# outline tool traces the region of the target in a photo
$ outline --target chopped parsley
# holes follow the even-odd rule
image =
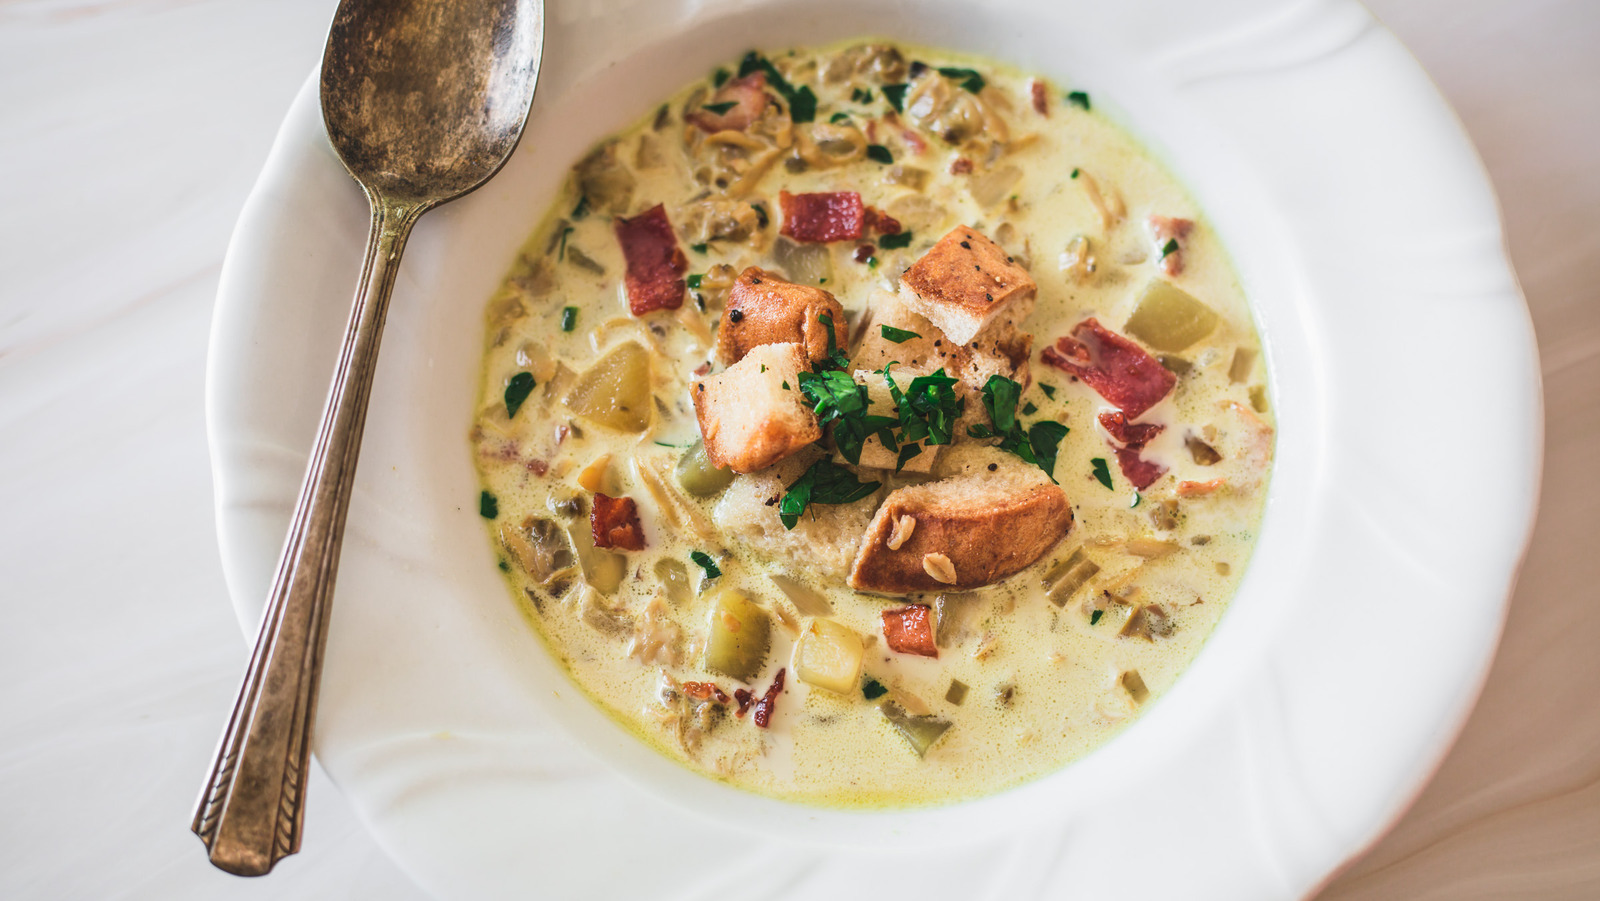
[[[558,256],[558,261],[564,261],[565,252],[569,235],[575,230],[572,226],[565,226],[562,231],[560,236]]]
[[[1106,459],[1097,457],[1091,459],[1092,468],[1094,477],[1107,489],[1113,489],[1113,483]]]
[[[1032,415],[1037,412],[1038,408],[1037,405],[1030,401],[1024,405],[1021,411],[1023,415]]]
[[[1091,625],[1097,625],[1100,619],[1102,618],[1104,611],[1100,610],[1095,610],[1091,613],[1089,621]]]
[[[686,283],[689,289],[698,291],[701,287],[704,274],[689,274],[686,279]]]
[[[501,557],[498,562],[498,566],[501,570],[501,571],[509,573],[511,569],[508,561]]]
[[[577,203],[571,213],[570,218],[575,221],[583,219],[588,214],[588,203],[586,195],[581,195]]]
[[[862,692],[865,699],[870,700],[875,700],[887,693],[887,688],[881,683],[870,677],[864,679]]]
[[[852,90],[851,101],[860,104],[870,104],[873,100],[873,95],[870,89],[857,87]]]
[[[816,113],[817,98],[809,86],[793,87],[770,61],[755,51],[750,51],[741,62],[738,75],[742,78],[757,71],[763,71],[767,78],[767,85],[787,101],[792,122],[799,124],[813,121]]]
[[[897,233],[880,236],[878,243],[882,249],[900,249],[909,246],[913,238],[913,233],[907,229]]]
[[[837,339],[835,327],[831,314],[823,313],[818,315],[818,321],[826,328],[827,340],[827,355],[825,363],[824,368],[843,370],[848,367],[848,355],[837,346]]]
[[[824,458],[817,461],[786,490],[779,507],[780,519],[787,529],[792,529],[806,509],[812,504],[845,504],[864,498],[880,487],[881,483],[876,481],[863,483],[849,470]]]
[[[947,445],[952,439],[955,420],[961,415],[963,405],[953,392],[956,379],[946,374],[942,368],[933,373],[913,378],[903,393],[895,382],[890,371],[894,363],[884,366],[883,374],[899,416],[900,440],[906,442],[924,441],[929,445]]]
[[[690,245],[691,250],[699,254],[703,255],[707,253],[709,249],[708,243],[703,242]]]
[[[1077,179],[1080,174],[1080,169],[1075,167],[1071,170],[1070,177],[1072,179]]]
[[[480,494],[480,514],[483,518],[490,519],[495,519],[498,515],[499,510],[497,498],[487,490],[483,490]]]
[[[1056,394],[1056,386],[1040,382],[1039,385],[1040,390],[1050,399],[1054,399]]]
[[[878,258],[874,255],[867,258],[866,263],[870,269],[876,269],[879,264]]]
[[[942,76],[960,81],[960,87],[973,94],[980,93],[986,85],[984,78],[976,71],[971,69],[954,67],[940,67],[937,71]]]
[[[909,87],[908,83],[886,84],[880,89],[883,95],[893,109],[897,112],[904,112],[904,97]]]
[[[704,104],[701,108],[719,116],[724,115],[739,104],[735,101],[726,101],[722,102],[709,104]]]
[[[1091,110],[1091,102],[1088,94],[1081,91],[1074,91],[1067,94],[1066,98],[1069,104],[1076,106],[1085,111]]]
[[[791,387],[787,380],[784,380],[781,384],[781,390],[791,390]]]
[[[1169,239],[1162,248],[1161,259],[1164,259],[1179,250],[1178,242],[1174,239]]]
[[[713,579],[721,576],[722,572],[710,555],[700,550],[690,552],[690,559],[704,570],[706,580]]]
[[[828,121],[833,124],[839,124],[850,121],[850,117],[848,113],[841,111],[833,114]]]
[[[719,67],[713,72],[712,80],[714,87],[721,88],[730,79],[731,73],[725,68]]]
[[[578,307],[574,306],[568,306],[563,308],[560,324],[562,331],[567,332],[571,332],[575,329],[579,311]]]
[[[529,372],[518,372],[510,378],[504,392],[504,399],[508,418],[513,418],[536,386],[535,377]]]
[[[869,144],[866,149],[866,156],[870,159],[885,165],[891,165],[894,161],[891,151],[885,146],[880,144]]]
[[[992,426],[976,425],[968,426],[968,436],[975,438],[999,438],[999,448],[1016,455],[1029,463],[1037,466],[1055,481],[1053,473],[1060,441],[1069,433],[1068,427],[1052,420],[1040,420],[1025,430],[1017,417],[1017,404],[1022,390],[1020,384],[997,373],[991,376],[982,390],[983,405],[991,420]]]
[[[1132,501],[1130,504],[1130,509],[1138,507],[1142,500],[1142,496],[1140,492],[1136,490],[1133,495]]]
[[[881,325],[881,331],[882,337],[894,343],[899,344],[903,343],[908,340],[922,337],[919,333],[901,329],[886,325]]]
[[[838,370],[826,370],[819,373],[800,372],[798,378],[800,392],[812,406],[821,426],[833,425],[833,441],[847,461],[858,466],[866,438],[876,434],[890,450],[899,450],[892,431],[896,421],[889,417],[867,413],[870,401],[866,387],[857,383],[849,373]]]

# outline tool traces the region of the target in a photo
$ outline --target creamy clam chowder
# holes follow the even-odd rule
[[[732,59],[581,159],[488,307],[483,386],[470,438],[483,488],[479,503],[507,582],[528,619],[593,703],[663,753],[715,779],[778,798],[842,807],[919,805],[986,794],[1057,769],[1092,750],[1160,700],[1199,650],[1237,587],[1255,542],[1275,440],[1264,367],[1247,302],[1218,237],[1191,198],[1155,158],[1098,112],[1091,96],[991,62],[926,48],[862,41]]]

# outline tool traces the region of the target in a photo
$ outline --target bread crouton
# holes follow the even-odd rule
[[[810,370],[804,352],[798,343],[766,344],[751,349],[741,360],[718,375],[699,378],[690,387],[707,455],[714,465],[744,474],[764,469],[821,437],[821,428],[798,388],[798,373]]]
[[[975,472],[897,489],[888,495],[863,537],[847,582],[854,590],[897,596],[920,591],[966,591],[995,583],[1018,572],[1037,561],[1068,533],[1074,518],[1066,494],[1034,467],[1010,467],[991,472],[984,466]]]
[[[756,346],[783,343],[795,343],[802,346],[810,363],[825,360],[829,349],[828,330],[819,319],[827,314],[833,323],[834,347],[848,347],[847,326],[843,309],[833,295],[819,288],[791,283],[760,267],[749,267],[741,273],[730,290],[717,333],[717,354],[724,363],[734,364]]]
[[[871,320],[852,358],[852,368],[859,370],[881,370],[888,362],[897,362],[909,368],[930,372],[941,368],[975,390],[980,390],[992,375],[999,374],[1018,382],[1026,389],[1031,383],[1032,336],[1016,328],[1009,319],[998,322],[965,345],[956,343],[934,324],[911,309],[900,297],[885,291],[874,292],[870,300]],[[883,325],[918,335],[897,343],[882,335]]]
[[[725,535],[750,547],[761,556],[790,563],[798,571],[813,574],[835,584],[846,578],[859,543],[883,494],[882,489],[860,500],[842,505],[812,504],[791,530],[785,528],[779,517],[779,504],[784,493],[825,452],[812,446],[759,473],[736,476],[712,510],[713,521]]]
[[[966,345],[992,324],[1004,319],[1014,324],[1022,322],[1033,309],[1037,283],[1002,247],[967,226],[957,226],[920,258],[901,276],[902,297],[913,311],[928,319],[957,344]]]
[[[853,373],[856,383],[866,386],[870,403],[868,413],[896,417],[896,409],[883,372],[858,370]],[[895,470],[899,452],[889,450],[877,435],[871,435],[864,441],[858,466],[868,468]],[[901,472],[927,473],[931,471],[942,445],[924,445],[920,453],[906,462]],[[913,378],[926,374],[925,370],[896,366],[892,371],[897,386],[904,392]]]

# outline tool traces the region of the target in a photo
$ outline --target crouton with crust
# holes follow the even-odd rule
[[[722,373],[697,379],[690,388],[708,459],[717,466],[748,474],[765,468],[822,437],[821,426],[799,390],[798,373],[811,369],[799,343],[757,345]]]
[[[834,346],[847,348],[847,326],[843,309],[831,293],[816,287],[792,283],[760,267],[749,267],[740,274],[730,291],[717,333],[717,354],[724,363],[731,364],[740,360],[755,346],[792,342],[801,345],[812,364],[825,359],[829,350],[828,329],[819,318],[828,314],[833,324]]]
[[[849,504],[812,504],[790,530],[779,519],[779,505],[785,492],[811,465],[826,454],[820,447],[806,448],[761,472],[736,476],[717,501],[711,519],[726,536],[766,557],[791,564],[795,569],[839,584],[847,577],[859,543],[884,492],[880,490]]]
[[[996,243],[967,226],[957,226],[920,258],[901,277],[902,298],[913,311],[926,318],[957,344],[966,345],[991,325],[1002,320],[1020,324],[1032,311],[1037,286],[1030,274]]]
[[[920,485],[902,487],[890,493],[869,524],[851,568],[848,584],[856,590],[886,595],[900,595],[924,591],[967,591],[1008,578],[1037,561],[1068,533],[1074,519],[1066,494],[1035,468],[1011,466],[990,473],[984,465],[979,470]]]

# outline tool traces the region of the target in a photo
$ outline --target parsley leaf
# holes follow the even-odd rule
[[[1073,91],[1066,96],[1069,103],[1080,108],[1085,111],[1091,110],[1091,102],[1088,94],[1081,91]]]
[[[714,86],[720,88],[728,81],[731,75],[726,68],[719,67],[713,72],[712,81]]]
[[[849,470],[825,458],[817,461],[788,488],[779,506],[780,519],[788,530],[796,525],[801,514],[812,504],[845,504],[864,498],[880,487],[881,483],[876,481],[863,483]]]
[[[1023,415],[1032,415],[1037,412],[1038,406],[1030,401],[1024,405],[1021,411]]]
[[[487,490],[482,490],[480,496],[480,514],[483,518],[490,519],[495,519],[498,515],[498,502],[496,497]]]
[[[893,327],[888,325],[881,325],[881,331],[882,337],[894,343],[899,344],[914,338],[921,338],[922,336],[918,333]]]
[[[1107,489],[1112,489],[1113,485],[1106,460],[1103,458],[1091,458],[1092,469],[1094,477]]]
[[[1100,619],[1102,618],[1104,611],[1100,610],[1093,610],[1089,618],[1090,625],[1097,625]]]
[[[984,406],[993,426],[975,425],[968,427],[968,436],[976,438],[999,438],[999,448],[1014,454],[1031,464],[1036,465],[1055,481],[1053,474],[1060,442],[1069,430],[1064,424],[1050,420],[1040,420],[1025,430],[1017,418],[1017,404],[1021,391],[1021,384],[997,374],[990,377],[982,392]]]
[[[713,558],[705,552],[699,550],[691,551],[690,559],[704,570],[706,580],[714,579],[722,575],[722,571],[717,567]]]
[[[906,230],[893,234],[880,236],[878,243],[882,249],[899,249],[909,246],[913,238],[913,232]]]
[[[833,114],[828,121],[833,124],[838,124],[850,121],[850,115],[842,111]]]
[[[866,156],[870,159],[885,165],[891,165],[894,161],[891,151],[885,146],[880,144],[869,144],[866,149]]]
[[[1054,399],[1056,394],[1056,386],[1040,382],[1039,386],[1041,390],[1047,397],[1047,398]]]
[[[704,274],[689,274],[686,279],[687,287],[692,290],[700,290]]]
[[[896,112],[904,112],[904,97],[909,87],[908,83],[887,84],[881,88],[882,94]]]
[[[865,441],[875,433],[891,451],[898,449],[892,430],[896,420],[867,413],[870,401],[866,387],[857,383],[849,373],[836,370],[827,370],[820,373],[798,373],[800,392],[812,406],[820,425],[833,425],[834,442],[847,461],[858,466]]]
[[[1142,500],[1142,495],[1137,489],[1134,493],[1132,502],[1129,504],[1130,509],[1138,507]]]
[[[814,121],[818,99],[809,86],[803,86],[797,89],[789,83],[771,62],[755,51],[750,51],[741,62],[739,70],[739,77],[744,77],[756,71],[761,71],[766,74],[768,85],[789,103],[791,121],[798,124]]]
[[[837,346],[837,337],[835,331],[835,325],[831,315],[827,313],[818,314],[818,321],[826,328],[827,340],[827,357],[825,363],[817,364],[825,368],[843,370],[848,367],[848,355]]]
[[[568,306],[563,309],[560,325],[563,332],[570,332],[575,329],[579,310],[576,306]]]
[[[875,679],[868,677],[864,680],[862,693],[865,699],[870,700],[874,700],[886,694],[888,689]]]
[[[1169,239],[1162,249],[1161,258],[1164,259],[1179,250],[1178,242],[1174,239]]]
[[[588,204],[587,195],[581,195],[577,203],[571,213],[569,218],[576,221],[584,218],[588,212]]]
[[[690,245],[691,250],[699,254],[703,255],[707,253],[709,249],[708,243],[703,242]]]
[[[1071,170],[1070,177],[1072,179],[1077,179],[1080,174],[1080,169],[1075,167]]]
[[[1016,409],[1021,390],[1020,383],[999,375],[991,375],[982,390],[983,403],[997,431],[1002,434],[1011,432],[1017,424],[1016,417]]]
[[[722,116],[739,104],[735,101],[727,101],[723,102],[708,104],[704,104],[701,108],[717,115]]]
[[[873,102],[873,95],[870,89],[857,87],[853,89],[851,97],[852,102],[863,104],[867,104]]]
[[[510,378],[504,392],[504,399],[508,418],[513,418],[536,386],[535,377],[529,372],[518,372]]]
[[[1054,479],[1053,472],[1055,467],[1059,445],[1069,431],[1068,427],[1061,423],[1050,420],[1042,420],[1034,423],[1028,430],[1028,441],[1039,467]]]
[[[984,78],[976,71],[968,68],[948,67],[940,67],[937,71],[945,77],[961,81],[961,87],[971,93],[976,94],[982,91],[986,84]]]
[[[933,373],[913,378],[905,391],[901,391],[894,381],[891,370],[894,363],[885,365],[883,373],[898,411],[902,442],[925,441],[929,445],[941,445],[950,443],[955,421],[960,415],[963,405],[953,392],[957,380],[946,374],[942,368]]]

